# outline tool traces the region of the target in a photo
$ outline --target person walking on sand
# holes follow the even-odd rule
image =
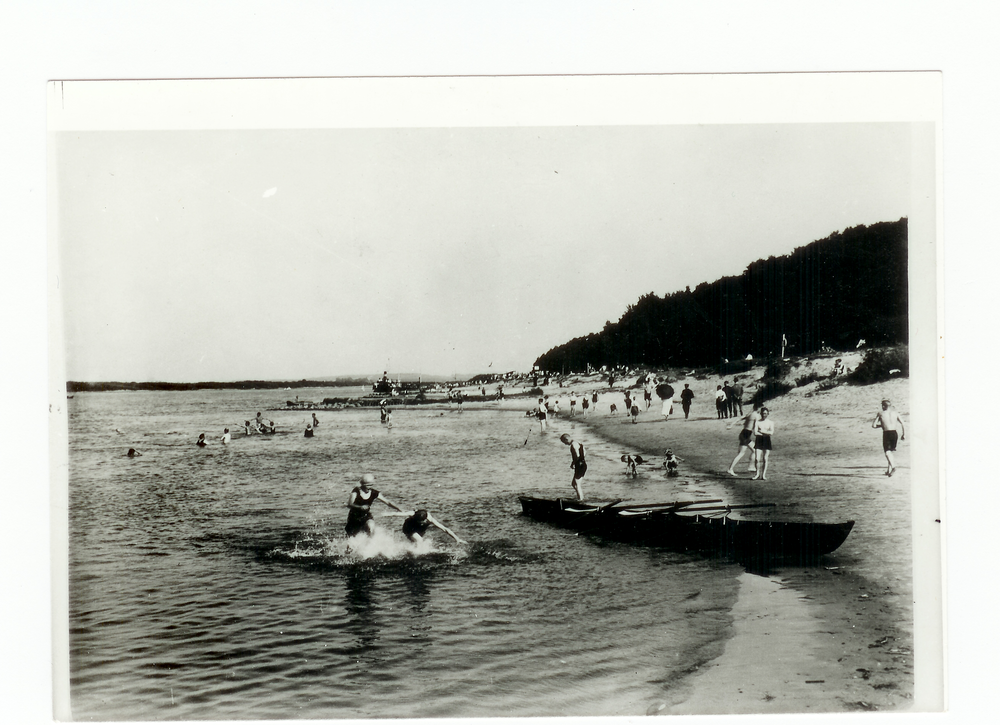
[[[738,476],[733,470],[746,452],[750,453],[748,472],[757,472],[756,462],[755,443],[754,439],[756,423],[760,416],[758,411],[759,403],[754,403],[753,410],[742,419],[742,428],[739,435],[738,446],[738,452],[736,456],[733,460],[727,472],[732,476]]]
[[[665,381],[656,386],[656,393],[660,396],[662,401],[661,411],[664,421],[668,420],[673,411],[673,406],[674,388]]]
[[[885,475],[892,476],[896,469],[894,458],[898,440],[905,440],[905,427],[902,419],[896,410],[891,407],[891,401],[884,398],[881,402],[882,410],[878,412],[872,423],[872,428],[882,428],[883,434],[883,449],[888,465]]]
[[[721,385],[717,385],[717,391],[715,395],[717,410],[717,416],[719,420],[725,417],[726,395]]]
[[[680,396],[685,419],[688,419],[694,394],[692,390],[690,389],[689,384],[685,384],[684,388],[681,392]]]
[[[374,534],[375,527],[370,508],[375,501],[380,501],[398,511],[403,512],[400,508],[388,500],[377,490],[370,486],[376,481],[373,474],[364,474],[361,478],[358,485],[351,491],[348,503],[348,519],[344,529],[348,536],[352,537],[362,532],[366,533],[370,536]]]
[[[633,424],[637,424],[637,419],[640,412],[640,403],[638,397],[632,399],[631,404],[630,412]]]
[[[565,444],[569,446],[572,460],[570,466],[574,472],[571,486],[576,492],[578,500],[583,500],[584,496],[582,488],[582,480],[587,470],[587,465],[585,457],[585,450],[582,444],[573,440],[569,434],[563,434],[559,439]]]
[[[753,480],[767,480],[766,476],[769,459],[769,454],[772,449],[772,443],[771,439],[774,432],[774,421],[769,419],[769,409],[761,406],[759,413],[759,417],[755,423],[755,447],[757,462],[757,473],[753,476]]]

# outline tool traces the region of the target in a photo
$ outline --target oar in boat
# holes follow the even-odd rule
[[[638,505],[627,505],[622,507],[616,508],[613,513],[622,516],[627,516],[631,515],[636,516],[651,513],[672,513],[679,510],[690,510],[686,508],[694,504],[718,501],[722,500],[704,500],[700,501],[685,501],[662,504]],[[576,532],[577,536],[588,533],[600,527],[601,523],[584,530]],[[621,501],[608,505],[613,506]]]
[[[616,507],[618,511],[633,510],[676,510],[692,506],[699,505],[721,503],[723,499],[702,499],[704,500],[684,501],[665,503],[636,504],[627,502]]]

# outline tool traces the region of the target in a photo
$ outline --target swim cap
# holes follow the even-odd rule
[[[421,509],[415,511],[415,515],[419,518],[422,519],[426,519],[428,516],[428,512],[425,510]]]
[[[366,485],[371,484],[375,482],[375,478],[373,474],[367,473],[361,477],[360,482],[361,483]]]
[[[892,402],[888,399],[882,399],[881,403],[890,403]]]
[[[561,441],[565,443],[569,443],[571,441],[571,437],[567,434],[563,434],[560,438]]]

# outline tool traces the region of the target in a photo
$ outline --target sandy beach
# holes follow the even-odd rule
[[[590,433],[618,445],[623,453],[640,454],[652,464],[640,467],[640,481],[645,478],[664,501],[699,496],[724,499],[728,503],[774,503],[773,518],[830,522],[855,520],[854,530],[843,546],[814,567],[785,567],[773,572],[741,574],[738,600],[731,610],[731,637],[717,656],[701,665],[675,699],[653,708],[649,714],[706,714],[880,711],[907,711],[914,706],[914,658],[910,438],[899,445],[896,474],[887,478],[880,431],[870,428],[881,399],[887,396],[909,425],[909,382],[906,378],[865,386],[842,384],[823,390],[820,381],[809,383],[767,403],[776,428],[767,481],[751,480],[746,457],[737,467],[738,479],[725,473],[737,450],[738,419],[718,420],[713,395],[724,378],[678,376],[673,372],[674,413],[664,421],[658,399],[633,422],[624,412],[624,390],[636,390],[636,376],[617,382],[611,391],[598,375],[571,377],[542,389],[560,402],[561,416],[551,420],[548,435],[574,429],[574,437],[587,443]],[[811,373],[828,376],[835,360],[833,356],[795,361],[787,379],[792,382]],[[596,409],[569,418],[569,396],[598,393]],[[679,478],[667,479],[660,467],[666,447],[682,458]],[[589,483],[587,498],[622,497],[621,482],[604,485]],[[764,370],[759,366],[737,376],[749,401]],[[689,420],[685,420],[678,397],[686,382],[696,392]],[[505,400],[504,408],[530,408],[527,397]],[[552,495],[572,496],[567,480],[565,490],[552,491]],[[852,368],[862,356],[844,356]],[[618,415],[608,413],[611,402],[618,406]]]

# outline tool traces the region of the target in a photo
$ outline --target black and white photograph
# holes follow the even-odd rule
[[[454,718],[937,712],[944,707],[944,655],[939,382],[941,85],[935,73],[869,74],[138,81],[53,81],[48,85],[52,383],[61,433],[52,434],[54,534],[64,536],[56,570],[54,638],[63,653],[53,683],[58,719],[111,721]]]

